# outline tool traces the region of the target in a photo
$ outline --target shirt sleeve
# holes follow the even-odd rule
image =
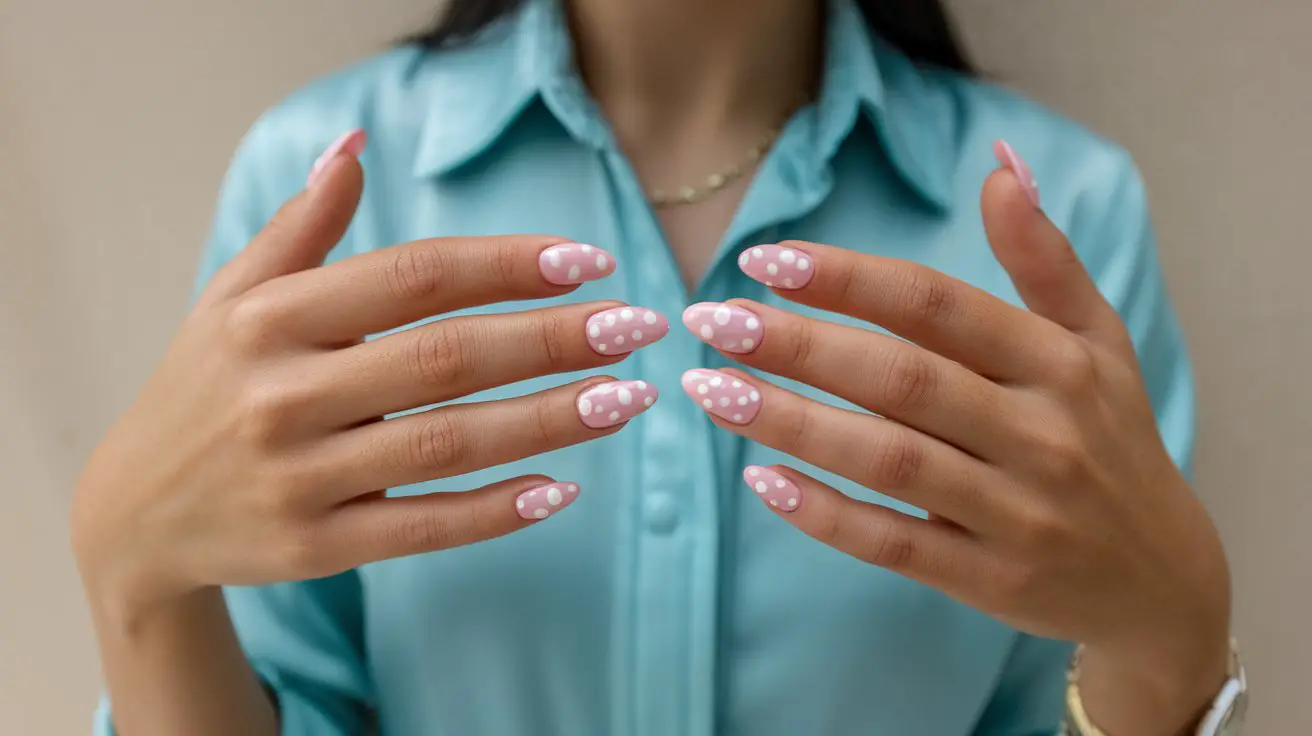
[[[1098,176],[1103,185],[1088,187],[1072,212],[1068,235],[1102,291],[1121,316],[1132,337],[1160,433],[1174,462],[1190,476],[1195,430],[1195,405],[1193,376],[1182,332],[1170,303],[1161,270],[1143,182],[1129,156],[1120,151],[1107,173]],[[1073,645],[1021,634],[1015,643],[996,690],[977,727],[975,736],[1034,736],[1056,734],[1064,709],[1065,670]]]
[[[372,688],[364,657],[361,583],[354,569],[329,578],[256,587],[225,588],[225,598],[241,643],[252,665],[278,703],[283,736],[355,736],[370,732]],[[316,136],[289,135],[288,120],[281,115],[265,115],[245,137],[232,162],[221,191],[210,238],[198,274],[197,291],[262,228],[279,206],[301,188],[316,150],[328,142]],[[102,700],[93,731],[96,736],[113,736],[111,708],[107,698]]]

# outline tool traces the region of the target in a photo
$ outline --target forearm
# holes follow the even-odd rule
[[[113,705],[115,727],[120,736],[144,736],[184,734],[195,736],[242,734],[274,736],[278,730],[276,709],[241,650],[220,589],[207,588],[144,614],[124,610],[114,600],[92,598],[92,609],[108,691]]]

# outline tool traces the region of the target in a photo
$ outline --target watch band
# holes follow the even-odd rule
[[[1237,642],[1231,638],[1227,672],[1228,678],[1194,732],[1195,736],[1238,736],[1247,707],[1247,685],[1246,674],[1240,658]],[[1059,732],[1060,736],[1109,736],[1091,721],[1085,710],[1078,684],[1083,646],[1074,651],[1067,674],[1066,699],[1066,712]]]

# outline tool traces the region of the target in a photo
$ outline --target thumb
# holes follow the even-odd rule
[[[241,294],[261,283],[285,275],[321,265],[328,252],[341,240],[354,216],[363,190],[363,171],[357,158],[364,148],[367,134],[361,129],[355,129],[340,137],[324,151],[311,170],[306,187],[282,206],[268,223],[236,257],[215,276],[200,301],[220,300]]]
[[[982,191],[981,208],[986,234],[997,259],[1009,275],[1021,298],[1032,311],[1074,332],[1083,334],[1118,328],[1120,323],[1115,311],[1102,296],[1067,238],[1039,209],[1038,189],[1028,166],[1009,144],[998,140],[994,148],[1002,167],[987,178]]]

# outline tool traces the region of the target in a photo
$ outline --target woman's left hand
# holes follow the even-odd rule
[[[788,467],[748,468],[744,477],[776,513],[804,532],[850,555],[923,582],[1026,632],[1086,644],[1082,689],[1092,717],[1112,734],[1174,733],[1208,703],[1224,678],[1229,626],[1229,576],[1218,534],[1161,440],[1129,335],[1113,307],[1104,300],[1064,235],[1035,207],[1021,181],[1000,169],[985,183],[983,217],[994,254],[1009,274],[1030,312],[924,266],[801,241],[751,249],[739,260],[743,270],[791,301],[868,321],[906,339],[808,318],[744,300],[690,307],[684,322],[704,340],[747,366],[806,383],[874,413],[851,411],[808,399],[743,373],[696,370],[684,375],[684,387],[720,426],[929,512],[928,520],[855,499]]]

